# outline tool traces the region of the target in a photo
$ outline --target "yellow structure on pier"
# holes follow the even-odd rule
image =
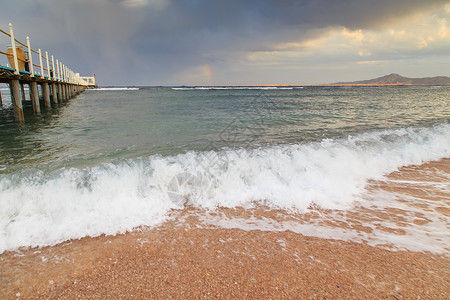
[[[95,76],[91,76],[93,77],[79,77],[86,82],[86,86],[89,88],[90,87],[97,87],[95,80]]]

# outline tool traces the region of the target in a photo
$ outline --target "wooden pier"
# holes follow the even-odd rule
[[[22,102],[25,98],[24,85],[28,85],[34,113],[38,115],[41,111],[41,104],[38,85],[41,85],[43,107],[46,109],[51,109],[52,103],[55,104],[69,100],[85,90],[86,88],[95,86],[95,77],[82,77],[63,64],[62,62],[54,59],[52,55],[50,60],[47,51],[43,57],[41,49],[33,50],[30,45],[30,40],[28,36],[26,45],[14,38],[13,26],[9,23],[9,33],[0,28],[0,33],[10,37],[11,46],[9,46],[6,52],[0,51],[0,53],[7,57],[10,66],[5,66],[0,63],[0,83],[5,83],[9,85],[12,105],[13,105],[15,119],[19,122],[24,122],[23,106]],[[33,55],[36,59],[36,54],[39,64],[33,63]],[[2,97],[0,91],[0,107],[2,107]]]

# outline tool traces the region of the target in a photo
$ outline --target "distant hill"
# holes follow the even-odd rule
[[[450,78],[445,76],[441,76],[421,78],[409,78],[401,76],[394,73],[389,75],[369,80],[358,81],[350,82],[341,82],[330,84],[328,85],[365,86],[372,86],[395,85],[412,85],[435,86],[450,86]]]

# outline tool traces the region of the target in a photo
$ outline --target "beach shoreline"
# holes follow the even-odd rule
[[[87,238],[43,249],[38,253],[18,258],[12,253],[2,255],[2,293],[4,298],[118,298],[157,298],[164,297],[184,298],[188,297],[201,298],[296,298],[338,297],[345,298],[403,298],[422,297],[436,299],[448,297],[450,262],[446,256],[406,251],[391,251],[358,243],[332,240],[304,236],[291,232],[248,231],[233,229],[178,228],[169,222],[160,228],[110,237]],[[14,264],[12,260],[22,261],[20,266],[15,265],[13,274],[8,272],[8,262]],[[42,257],[48,257],[47,261],[43,261]]]
[[[369,235],[375,231],[363,222],[374,217],[396,224],[396,228],[380,227],[381,232],[400,238],[405,236],[409,225],[424,226],[428,220],[425,215],[412,217],[398,209],[371,212],[366,208],[350,213],[348,223],[332,218],[334,213],[318,210],[309,213],[297,214],[257,206],[251,209],[236,208],[232,209],[222,208],[212,211],[190,207],[173,213],[169,220],[152,228],[142,228],[123,234],[68,241],[55,246],[3,252],[0,256],[0,295],[5,299],[40,298],[52,299],[69,298],[249,298],[350,298],[389,299],[414,298],[443,299],[450,295],[450,261],[447,252],[434,254],[428,251],[410,251],[365,240],[366,236],[359,240],[346,240],[339,236],[326,238],[295,231],[295,227],[285,228],[282,224],[306,224],[317,223],[342,230],[352,230]],[[450,158],[417,166],[408,166],[388,175],[386,181],[376,181],[368,183],[368,194],[371,190],[395,192],[395,195],[416,196],[430,202],[448,203],[449,193],[435,184],[444,182],[449,170]],[[444,216],[450,215],[448,206],[439,204],[434,209]],[[253,227],[263,221],[273,227]],[[227,220],[228,227],[213,220]],[[422,204],[424,211],[432,209]],[[434,184],[423,185],[427,181]]]

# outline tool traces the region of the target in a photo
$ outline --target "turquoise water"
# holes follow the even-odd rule
[[[377,87],[231,88],[141,88],[137,90],[88,90],[70,101],[34,116],[28,103],[25,108],[25,124],[15,124],[6,89],[2,89],[4,106],[0,113],[0,252],[18,247],[51,245],[70,239],[122,232],[144,225],[150,226],[163,222],[171,211],[191,206],[213,210],[218,207],[245,207],[255,203],[287,211],[304,212],[313,206],[334,210],[349,210],[361,197],[369,180],[377,180],[403,166],[450,157],[450,87]]]

